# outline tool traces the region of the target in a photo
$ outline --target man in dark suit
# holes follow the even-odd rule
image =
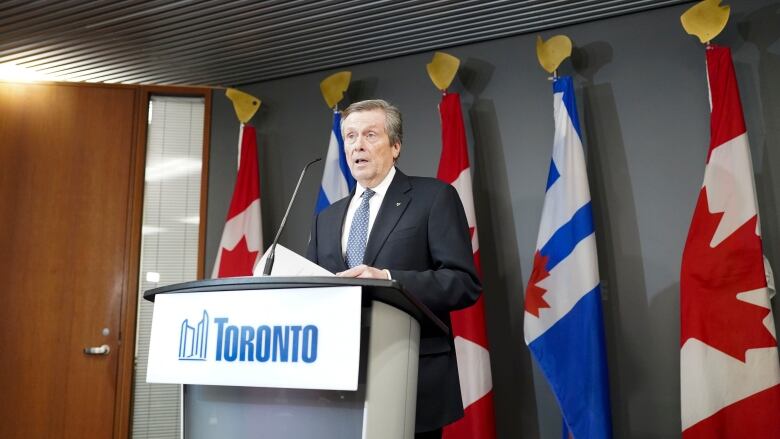
[[[420,300],[440,319],[450,327],[449,312],[469,306],[475,302],[481,289],[474,267],[470,235],[464,211],[456,191],[452,186],[432,178],[409,177],[394,167],[402,146],[402,127],[400,111],[381,99],[354,103],[343,112],[342,131],[348,165],[358,184],[354,192],[323,211],[314,219],[306,258],[344,277],[395,279]],[[463,416],[463,411],[455,353],[452,336],[422,329],[420,344],[416,424],[416,438],[433,438],[441,436],[441,428]]]

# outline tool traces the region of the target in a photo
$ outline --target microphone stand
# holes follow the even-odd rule
[[[321,160],[321,158],[318,158],[305,165],[299,177],[297,184],[279,228],[270,248],[263,271],[262,276],[270,276],[274,262],[276,245],[284,228],[293,203],[296,197],[305,174],[308,168],[313,164]]]

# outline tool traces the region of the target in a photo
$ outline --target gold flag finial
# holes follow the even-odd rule
[[[453,56],[443,52],[435,52],[432,61],[426,65],[426,69],[431,80],[438,90],[445,91],[451,84],[458,70],[460,64],[460,60]]]
[[[344,94],[348,88],[351,78],[351,71],[343,71],[331,75],[320,82],[320,89],[325,100],[329,108],[335,108],[338,103],[343,99]]]
[[[563,61],[571,55],[572,51],[572,42],[566,35],[557,35],[550,38],[545,42],[540,36],[537,36],[536,45],[537,57],[539,62],[543,69],[550,73],[555,72]]]
[[[726,5],[720,6],[721,0],[703,0],[687,10],[681,16],[681,22],[683,27],[688,34],[697,36],[702,44],[706,44],[716,37],[725,27],[729,17],[730,11],[730,6]]]
[[[226,95],[232,102],[237,116],[240,121],[245,124],[249,122],[261,105],[261,100],[249,94],[233,88],[228,88],[226,91]]]

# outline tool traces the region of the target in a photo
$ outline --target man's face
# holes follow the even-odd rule
[[[379,108],[375,110],[365,111],[351,113],[342,123],[342,128],[347,162],[353,176],[363,187],[372,188],[380,183],[394,165],[394,159],[398,157],[401,145],[397,143],[391,146],[385,127],[385,112]]]

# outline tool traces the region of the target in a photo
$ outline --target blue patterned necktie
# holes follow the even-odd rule
[[[366,189],[362,195],[362,200],[354,215],[351,226],[347,243],[346,254],[346,262],[349,269],[356,266],[362,264],[366,247],[368,234],[369,214],[369,200],[376,193],[370,189]]]

